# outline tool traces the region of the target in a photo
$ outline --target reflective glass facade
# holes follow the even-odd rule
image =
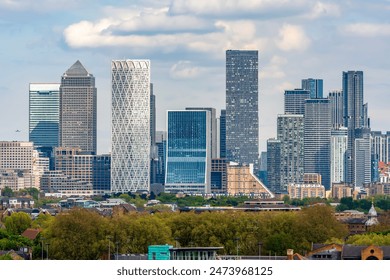
[[[165,190],[173,192],[200,193],[210,192],[211,153],[211,127],[209,111],[204,110],[200,111],[168,111],[167,120],[168,133],[167,140],[167,157],[165,185]]]
[[[259,148],[258,150],[259,140],[258,91],[258,51],[228,50],[226,52],[226,156],[228,160],[236,162],[240,164],[249,164],[253,163],[256,171],[258,168]]]
[[[310,98],[314,99],[315,98],[323,98],[323,80],[321,79],[317,79],[309,78],[307,79],[303,79],[302,82],[302,89],[307,90],[310,92]]]
[[[33,83],[29,85],[29,141],[34,143],[34,146],[47,147],[57,147],[59,143],[58,137],[59,119],[59,90],[60,84],[56,83],[44,84]]]
[[[286,90],[284,94],[284,114],[299,114],[303,115],[304,113],[304,108],[305,100],[310,98],[310,93],[308,90],[296,89],[294,90]]]

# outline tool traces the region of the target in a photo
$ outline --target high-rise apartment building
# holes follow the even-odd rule
[[[330,190],[330,148],[331,126],[331,120],[330,99],[309,99],[305,101],[304,128],[304,173],[319,173],[322,177],[322,182],[326,189]]]
[[[317,98],[323,98],[323,80],[321,79],[317,79],[310,78],[306,79],[302,79],[302,89],[307,90],[310,92],[310,98],[314,99]]]
[[[348,136],[348,130],[344,127],[339,127],[341,128],[331,130],[331,146],[330,144],[331,158],[330,162],[331,164],[331,183],[338,183],[345,182],[346,174],[346,167]]]
[[[354,152],[355,150],[354,159],[355,157],[354,166],[354,185],[357,187],[363,187],[363,184],[370,183],[371,181],[371,140],[370,142],[371,133],[370,128],[359,128],[361,129],[356,129],[355,134],[356,139],[355,140],[355,147]]]
[[[290,183],[303,183],[304,165],[304,119],[303,115],[278,115],[277,120],[277,138],[280,142],[280,179],[281,191],[287,191],[287,188]]]
[[[29,141],[34,143],[34,146],[39,147],[57,147],[59,143],[58,135],[59,133],[59,91],[60,83],[31,83],[29,86]]]
[[[259,107],[258,102],[258,51],[252,50],[227,50],[226,53],[226,156],[228,160],[236,162],[240,164],[254,164],[254,169],[258,171],[259,145],[259,120],[258,111]]]
[[[340,90],[335,90],[330,92],[328,97],[330,101],[331,111],[331,118],[332,128],[335,129],[339,128],[344,126],[344,112],[343,114],[344,106],[344,101],[343,92]]]
[[[388,163],[390,162],[390,131],[385,132],[387,133],[383,133],[380,131],[371,131],[371,145],[372,143],[371,149],[372,155],[376,155],[377,159],[381,162]]]
[[[167,136],[165,131],[157,131],[156,134],[156,144],[158,152],[158,159],[156,163],[156,178],[155,183],[161,184],[164,185],[165,183],[165,175],[166,155],[166,142]]]
[[[355,141],[356,137],[355,134],[355,130],[363,127],[364,123],[363,92],[363,71],[348,71],[342,73],[342,83],[344,99],[343,106],[344,122],[344,126],[348,128],[348,141],[346,182],[354,184],[355,172]]]
[[[304,107],[305,101],[306,99],[310,99],[310,91],[301,89],[296,89],[294,90],[286,90],[284,94],[284,114],[298,114],[303,115],[304,113]]]
[[[112,192],[125,192],[148,191],[150,187],[150,148],[151,144],[150,123],[150,60],[112,60],[111,65],[112,97],[112,137],[111,172],[111,188]]]
[[[277,139],[268,139],[267,142],[267,180],[269,189],[274,192],[280,192],[281,190],[281,177],[280,173],[281,155],[281,141]]]
[[[226,110],[224,109],[222,109],[220,114],[219,123],[219,157],[222,158],[226,158]]]
[[[210,193],[211,161],[211,134],[210,111],[206,110],[185,110],[181,111],[167,111],[167,147],[165,191],[172,192],[197,193]]]
[[[89,73],[78,60],[61,76],[61,81],[59,98],[60,102],[59,129],[59,146],[64,147],[77,147],[81,148],[82,152],[86,154],[96,154],[97,146],[97,90],[95,86],[95,79],[93,75]]]

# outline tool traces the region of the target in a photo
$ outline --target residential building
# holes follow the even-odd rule
[[[339,199],[347,197],[352,197],[353,195],[353,189],[354,189],[352,185],[344,183],[332,183],[331,193],[331,197],[334,198]]]
[[[383,133],[380,131],[371,131],[371,144],[372,142],[371,149],[372,155],[377,155],[377,159],[381,162],[388,163],[390,162],[390,131],[385,132]]]
[[[337,129],[341,127],[344,127],[344,111],[343,113],[344,107],[344,98],[343,91],[339,90],[335,90],[330,92],[328,97],[330,101],[331,111],[331,121],[332,127],[333,129]]]
[[[287,191],[287,187],[289,183],[303,183],[304,165],[304,119],[303,115],[296,115],[286,114],[277,116],[277,138],[280,142],[280,191]]]
[[[165,183],[165,175],[166,155],[166,142],[167,136],[165,131],[157,131],[156,134],[156,144],[158,151],[158,159],[156,165],[156,178],[155,183],[164,185]]]
[[[258,169],[259,147],[259,109],[258,98],[259,94],[258,89],[258,50],[227,50],[226,53],[226,156],[229,161],[233,161],[242,164],[254,164],[255,171]]]
[[[59,105],[60,109],[59,122],[59,146],[66,147],[77,147],[81,148],[82,152],[86,154],[96,154],[97,146],[97,90],[95,86],[95,79],[93,75],[87,71],[78,59],[61,77],[61,81],[59,98],[60,102]]]
[[[317,79],[310,78],[306,79],[302,79],[302,89],[307,90],[310,92],[310,98],[312,99],[319,98],[323,98],[323,80],[321,79]]]
[[[346,181],[348,183],[354,183],[355,175],[355,130],[360,128],[364,126],[364,122],[363,93],[363,71],[348,71],[342,73],[342,82],[344,99],[343,106],[344,122],[344,126],[348,128],[348,143],[347,158]]]
[[[179,110],[177,111],[168,111],[167,114],[167,143],[166,166],[165,191],[169,192],[200,193],[210,193],[211,161],[211,124],[210,111],[206,110]]]
[[[280,192],[281,190],[281,177],[280,173],[281,155],[281,141],[276,139],[268,139],[267,142],[267,180],[269,189],[273,192]]]
[[[331,142],[330,146],[331,156],[330,162],[331,166],[331,183],[340,183],[346,181],[346,162],[347,158],[348,138],[348,132],[347,128],[343,127],[339,127],[338,129],[331,129]]]
[[[326,189],[330,190],[330,149],[331,127],[330,104],[329,99],[309,99],[305,101],[304,134],[304,173],[319,173],[322,177],[322,182]]]
[[[303,178],[303,183],[306,184],[322,184],[322,178],[321,174],[315,173],[304,173]]]
[[[222,158],[226,158],[226,110],[224,109],[222,109],[220,114],[219,123],[219,157]]]
[[[293,90],[285,90],[284,97],[284,114],[294,114],[303,115],[304,113],[304,107],[305,101],[306,99],[310,99],[310,91],[301,89],[295,89]]]
[[[111,191],[121,193],[143,191],[148,191],[150,187],[150,148],[151,144],[150,123],[150,60],[112,60],[111,65],[112,97],[112,127],[111,178]]]
[[[227,166],[227,193],[230,195],[250,195],[263,198],[274,198],[274,194],[255,176],[253,168],[253,164],[247,165],[240,165],[236,163],[230,162]]]
[[[361,128],[355,130],[355,142],[354,147],[355,145],[354,152],[355,150],[354,159],[355,159],[354,164],[354,185],[357,187],[362,187],[366,183],[371,183],[371,153],[370,128]]]
[[[293,183],[288,185],[288,193],[290,198],[293,199],[314,198],[318,197],[321,198],[325,198],[325,188],[323,185],[317,184],[295,184]]]

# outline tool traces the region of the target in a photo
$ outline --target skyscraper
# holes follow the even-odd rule
[[[323,98],[323,80],[321,79],[317,79],[310,78],[306,79],[302,79],[302,89],[307,90],[310,92],[310,98],[314,99],[317,98]]]
[[[344,101],[343,92],[339,90],[336,90],[329,92],[329,96],[331,109],[331,118],[332,128],[336,129],[344,126],[344,116],[343,112],[344,108]]]
[[[342,81],[344,100],[343,104],[344,108],[343,110],[344,118],[344,126],[348,128],[348,140],[347,161],[347,165],[346,182],[354,184],[355,172],[355,130],[363,127],[364,123],[363,92],[363,71],[348,71],[342,73]]]
[[[57,147],[59,143],[58,135],[59,131],[59,90],[60,84],[56,83],[48,83],[44,84],[34,83],[29,84],[29,141],[34,143],[34,146],[45,147]]]
[[[307,90],[300,89],[296,89],[294,90],[286,90],[284,94],[284,114],[298,114],[303,115],[304,113],[304,108],[305,100],[310,98],[310,92]]]
[[[304,119],[303,115],[278,115],[277,120],[277,138],[280,142],[280,183],[282,191],[287,191],[287,188],[290,183],[303,183],[304,165]]]
[[[232,50],[227,50],[226,53],[226,155],[228,160],[236,162],[240,164],[248,164],[253,163],[256,171],[258,169],[259,145],[258,89],[258,51]]]
[[[222,109],[220,114],[219,131],[219,157],[222,158],[226,158],[226,110]]]
[[[267,142],[267,176],[268,186],[271,191],[276,192],[280,192],[281,190],[281,185],[280,178],[281,180],[280,171],[281,148],[281,144],[280,140],[276,139],[268,139]]]
[[[348,133],[347,128],[343,127],[339,127],[341,128],[331,130],[331,143],[330,147],[331,155],[331,183],[338,183],[345,182],[346,170],[346,158],[348,139]]]
[[[112,60],[111,65],[112,97],[112,145],[111,168],[111,188],[112,192],[134,192],[144,190],[148,191],[150,187],[150,148],[151,144],[150,123],[150,60]]]
[[[168,127],[167,148],[165,190],[171,192],[198,193],[210,193],[211,161],[211,124],[210,111],[206,110],[188,110],[184,111],[167,111],[167,129]]]
[[[331,125],[330,103],[329,99],[309,99],[305,101],[304,128],[304,173],[319,173],[322,177],[322,183],[328,191],[330,188],[330,147]]]
[[[354,185],[357,187],[363,187],[363,184],[371,182],[371,144],[370,139],[371,133],[370,128],[359,128],[361,129],[356,129],[355,134],[356,137],[355,142],[355,152],[354,159],[355,157],[354,166]]]
[[[215,108],[205,107],[187,107],[186,110],[206,110],[210,112],[211,133],[211,157],[214,158],[218,158],[218,136],[217,125],[216,110]]]
[[[97,144],[97,140],[96,136],[97,130],[97,90],[95,86],[95,77],[87,71],[78,59],[63,75],[61,79],[60,92],[59,145],[63,147],[79,147],[84,154],[96,154]]]

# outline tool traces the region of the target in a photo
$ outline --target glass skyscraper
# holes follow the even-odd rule
[[[111,65],[112,97],[112,136],[111,175],[111,191],[125,193],[125,192],[148,191],[150,188],[150,153],[151,143],[150,106],[151,102],[150,95],[150,60],[112,60]]]
[[[61,76],[60,94],[59,145],[63,147],[80,147],[83,154],[96,154],[97,146],[97,90],[95,86],[95,79],[93,75],[89,73],[78,60]]]
[[[39,83],[31,83],[29,86],[29,141],[34,143],[34,146],[41,147],[57,147],[59,143],[58,136],[59,130],[59,91],[60,83],[47,83],[43,84]]]
[[[304,107],[305,101],[306,99],[310,99],[310,92],[307,90],[300,89],[297,89],[293,90],[285,90],[284,97],[284,114],[298,114],[303,115],[304,113]]]
[[[210,111],[204,110],[187,110],[183,111],[167,111],[167,148],[165,190],[171,192],[198,193],[210,193],[211,161],[211,124]]]
[[[236,162],[240,164],[254,164],[255,170],[258,170],[259,146],[259,137],[258,94],[258,50],[227,50],[226,53],[226,156],[228,160]]]
[[[226,158],[226,110],[224,109],[222,109],[220,114],[219,123],[219,157],[222,158]]]
[[[328,191],[330,188],[330,148],[331,126],[331,120],[330,99],[309,99],[305,101],[304,128],[304,173],[319,173],[322,177],[322,183]]]
[[[344,101],[343,92],[339,90],[335,90],[330,92],[329,93],[329,97],[331,105],[331,119],[332,127],[335,129],[339,128],[344,126],[344,116],[343,112],[344,108]]]
[[[302,82],[302,89],[307,90],[310,92],[310,98],[314,99],[315,98],[323,98],[323,80],[321,79],[317,79],[309,78],[307,79],[303,79]]]

